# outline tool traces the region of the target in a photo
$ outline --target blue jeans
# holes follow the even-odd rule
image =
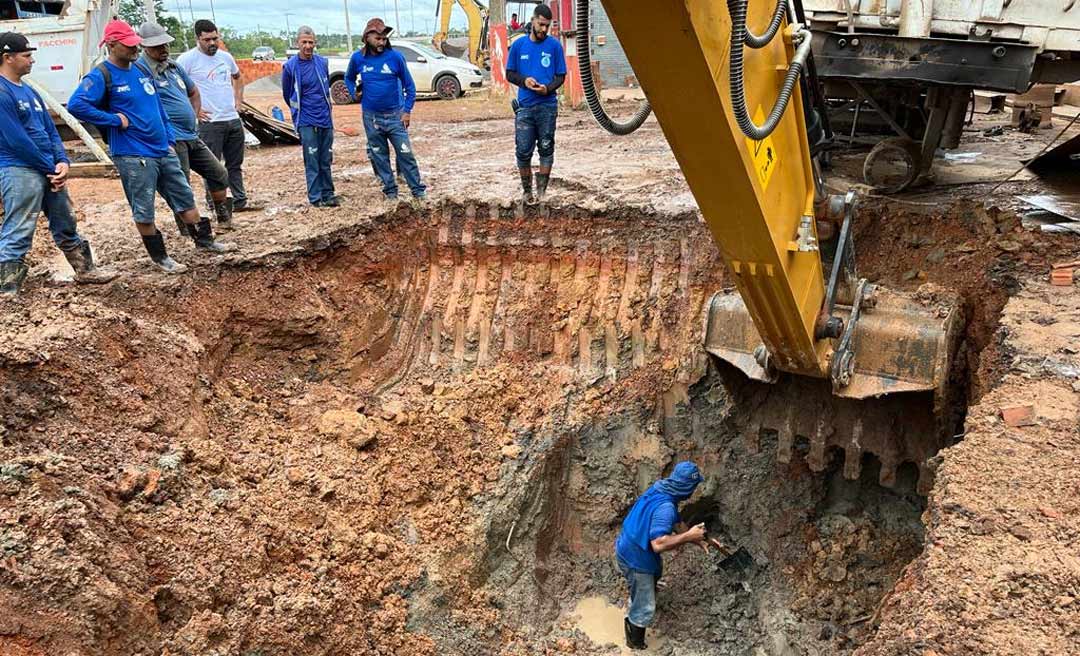
[[[83,240],[76,229],[76,221],[66,188],[54,193],[47,178],[44,174],[32,169],[19,167],[0,168],[0,197],[3,203],[4,216],[0,229],[0,262],[21,262],[31,247],[39,213],[45,213],[55,243],[62,251],[70,251],[82,246]]]
[[[158,158],[127,156],[115,156],[113,160],[120,176],[125,195],[132,210],[134,222],[142,224],[153,224],[155,217],[155,192],[160,193],[170,209],[179,215],[196,207],[193,192],[179,160],[175,152],[170,152],[167,156]]]
[[[309,202],[313,204],[327,200],[334,196],[334,185],[332,179],[331,167],[333,159],[333,147],[334,135],[333,128],[303,126],[298,128],[302,147]]]
[[[630,568],[625,562],[617,558],[618,566],[627,583],[630,595],[630,607],[627,615],[630,622],[639,627],[648,627],[653,623],[656,607],[656,589],[658,577],[654,575]]]
[[[426,187],[421,181],[419,169],[411,144],[408,133],[403,123],[399,112],[384,113],[370,112],[363,112],[363,122],[367,138],[367,153],[375,174],[383,183],[383,193],[388,197],[396,197],[398,193],[397,183],[391,165],[389,146],[393,146],[396,153],[399,172],[404,176],[414,197],[423,198],[426,192]]]
[[[515,148],[518,169],[530,168],[534,150],[539,152],[539,162],[541,167],[551,167],[554,161],[555,135],[558,110],[558,104],[543,104],[519,108],[515,115]]]

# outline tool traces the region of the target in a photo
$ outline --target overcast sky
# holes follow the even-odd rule
[[[327,31],[345,33],[344,0],[211,0],[164,0],[165,7],[170,13],[182,15],[189,22],[193,12],[195,19],[216,17],[217,25],[245,31],[260,29],[274,32],[286,30],[286,24],[292,30],[303,24],[308,24],[318,32]],[[403,33],[412,30],[429,33],[434,29],[436,0],[397,0],[397,9],[400,16],[400,26],[395,17],[395,0],[348,0],[352,31],[358,35],[369,18],[379,16],[398,31]],[[467,22],[461,9],[455,5],[452,14],[451,26],[465,29]]]

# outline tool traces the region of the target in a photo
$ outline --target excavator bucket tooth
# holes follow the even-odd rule
[[[875,292],[869,308],[865,302],[850,344],[854,357],[849,383],[835,388],[836,395],[847,398],[864,399],[904,392],[931,391],[941,397],[947,383],[960,320],[959,305],[954,297],[941,295],[918,298],[879,288]],[[705,350],[734,366],[753,380],[775,383],[777,372],[767,370],[755,353],[762,342],[750,316],[737,293],[717,293],[711,302],[706,331]],[[838,305],[836,314],[847,320],[847,309]]]

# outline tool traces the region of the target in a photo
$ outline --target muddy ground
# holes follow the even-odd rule
[[[1075,256],[1075,238],[1048,236],[1021,226],[1015,196],[1042,185],[1027,178],[997,189],[955,165],[942,166],[943,187],[865,203],[856,229],[860,272],[879,284],[915,293],[933,284],[960,293],[965,320],[954,383],[958,400],[956,434],[928,466],[933,486],[928,497],[918,494],[919,462],[902,465],[893,488],[879,486],[879,463],[868,454],[855,481],[843,477],[844,455],[830,453],[823,471],[814,472],[799,447],[788,465],[777,460],[775,433],[757,429],[769,405],[797,396],[808,412],[846,412],[822,390],[797,380],[778,388],[754,384],[706,356],[700,347],[708,299],[726,286],[722,264],[656,123],[627,138],[607,137],[584,112],[563,112],[549,206],[542,212],[516,209],[510,110],[504,101],[473,95],[457,102],[419,102],[411,132],[433,200],[421,211],[383,205],[359,137],[338,136],[335,174],[345,207],[315,210],[305,204],[298,148],[249,149],[247,186],[267,211],[238,215],[237,254],[208,258],[175,235],[164,207],[158,217],[174,256],[194,269],[170,279],[149,270],[115,180],[77,180],[71,186],[83,228],[101,259],[125,274],[105,288],[73,287],[42,225],[25,294],[0,312],[0,653],[24,655],[237,654],[618,654],[623,587],[611,560],[611,543],[634,497],[678,459],[693,458],[708,480],[683,513],[751,556],[738,564],[688,548],[667,562],[652,653],[758,655],[1080,654],[1080,580],[1076,382],[1080,302],[1074,288],[1048,286],[1048,265]],[[903,434],[926,417],[933,400],[917,396],[858,406],[874,430]],[[965,141],[1007,164],[1038,150],[1050,135],[1007,134]],[[1021,402],[1035,406],[1035,424],[1006,429],[998,409]],[[858,169],[858,153],[838,154],[829,184],[845,187]],[[359,125],[357,107],[336,108],[339,127]]]

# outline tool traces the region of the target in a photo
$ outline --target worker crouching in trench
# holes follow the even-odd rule
[[[685,461],[677,464],[670,476],[654,483],[636,502],[623,522],[621,531],[615,543],[616,560],[629,588],[630,603],[624,626],[627,647],[634,649],[646,649],[645,628],[653,624],[656,607],[656,586],[662,574],[662,559],[660,554],[691,543],[701,545],[707,552],[709,542],[704,524],[698,524],[682,533],[674,533],[676,525],[680,522],[677,506],[689,499],[703,479],[698,467],[693,462]]]

